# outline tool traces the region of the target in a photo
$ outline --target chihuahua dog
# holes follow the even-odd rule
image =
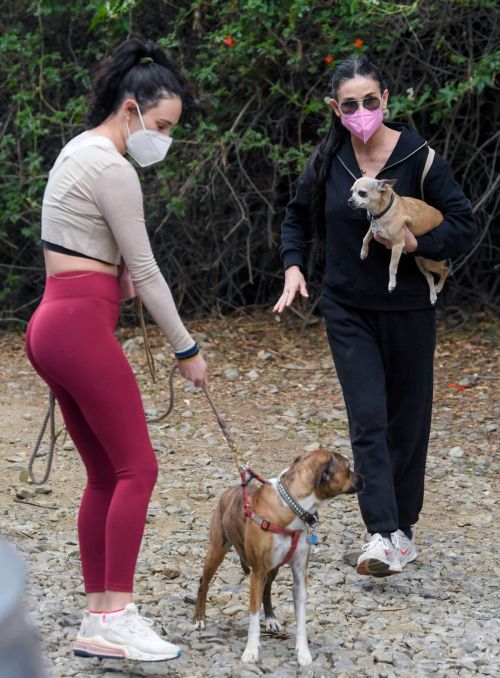
[[[242,662],[256,662],[259,656],[260,634],[259,612],[263,602],[266,630],[278,632],[282,629],[275,617],[271,601],[271,587],[281,565],[288,562],[293,572],[293,595],[296,618],[296,647],[298,663],[303,666],[310,664],[312,659],[308,646],[305,615],[306,595],[306,572],[311,542],[315,543],[315,535],[311,534],[312,527],[318,519],[316,509],[325,501],[338,495],[355,493],[362,490],[363,478],[349,469],[349,460],[341,454],[324,449],[319,449],[296,458],[292,465],[281,473],[279,477],[265,481],[259,486],[245,484],[227,489],[221,496],[213,514],[209,536],[209,544],[199,585],[194,621],[197,629],[205,629],[205,610],[208,587],[212,578],[232,545],[239,555],[244,572],[250,575],[250,616],[247,642],[242,658]],[[251,472],[251,477],[258,477]]]
[[[364,238],[360,255],[362,260],[368,256],[369,243],[376,233],[392,242],[388,289],[390,293],[396,286],[396,277],[398,265],[405,243],[405,225],[416,236],[422,235],[437,227],[444,220],[441,212],[421,200],[400,196],[392,189],[397,180],[379,180],[363,176],[355,182],[351,188],[351,196],[348,201],[349,207],[366,209],[370,220],[370,227]],[[415,262],[429,284],[430,300],[433,306],[449,272],[445,262],[436,262],[416,255]],[[433,273],[439,274],[439,282],[435,285]]]

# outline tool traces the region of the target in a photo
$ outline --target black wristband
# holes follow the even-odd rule
[[[183,351],[176,351],[175,354],[176,359],[180,361],[184,361],[189,360],[195,357],[199,354],[200,350],[198,345],[196,341],[192,347]]]

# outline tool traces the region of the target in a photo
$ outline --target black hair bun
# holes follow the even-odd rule
[[[88,119],[91,126],[99,125],[117,110],[124,99],[128,97],[134,97],[142,110],[155,105],[164,95],[181,97],[183,108],[181,120],[192,122],[200,111],[200,107],[195,101],[192,91],[179,67],[165,53],[162,48],[151,40],[134,37],[128,39],[119,45],[110,57],[105,60],[98,71],[94,83],[94,98]]]

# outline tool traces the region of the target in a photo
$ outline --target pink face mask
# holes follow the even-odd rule
[[[381,108],[371,111],[362,108],[349,115],[341,115],[341,124],[354,135],[365,143],[369,140],[374,133],[379,129],[383,121],[383,114]]]

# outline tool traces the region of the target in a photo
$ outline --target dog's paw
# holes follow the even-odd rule
[[[435,304],[437,300],[437,294],[435,293],[431,293],[430,296],[430,300],[432,305],[436,305]]]
[[[297,648],[297,659],[300,666],[306,666],[311,664],[313,660],[309,650],[306,646],[305,648]]]
[[[206,624],[204,620],[195,620],[194,625],[195,630],[201,630],[199,631],[205,630],[206,626]]]
[[[388,287],[388,291],[391,292],[395,289],[396,285],[396,282],[394,281],[390,281]]]
[[[367,258],[368,254],[368,250],[363,248],[361,251],[360,256],[361,260],[363,260]]]
[[[274,632],[278,633],[282,631],[282,626],[280,622],[274,617],[266,617],[265,620],[265,625],[266,631],[270,632]]]
[[[247,647],[243,653],[241,658],[242,662],[249,663],[257,663],[259,656],[259,651],[258,647],[253,646],[249,647]]]

